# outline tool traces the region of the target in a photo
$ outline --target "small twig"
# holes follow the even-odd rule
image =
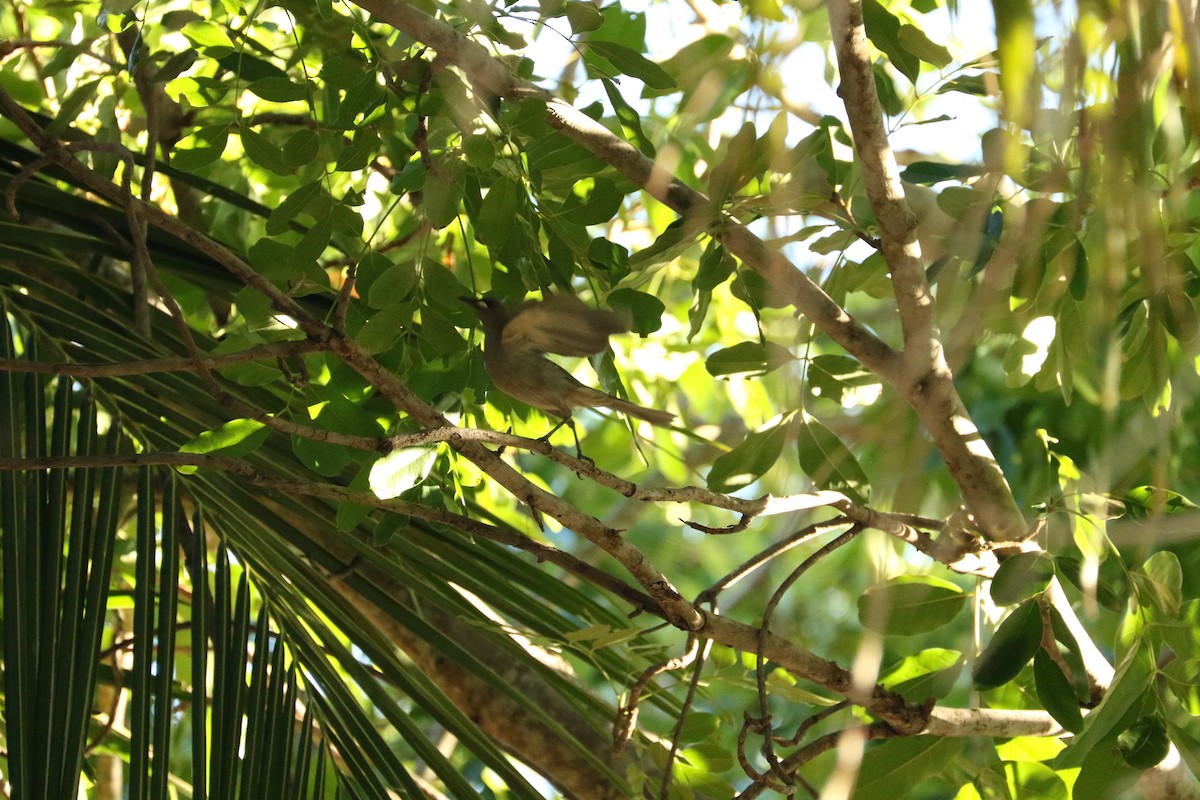
[[[1060,669],[1070,685],[1074,686],[1074,673],[1059,650],[1055,637],[1051,614],[1051,603],[1043,597],[1038,603],[1041,619],[1043,624],[1041,646],[1048,656]]]
[[[734,585],[747,575],[767,563],[774,558],[806,542],[830,529],[848,524],[848,520],[842,516],[831,520],[814,523],[796,532],[756,554],[699,594],[696,599],[696,604],[709,603],[715,605],[717,595]]]
[[[850,224],[855,235],[859,239],[878,251],[881,247],[881,242],[877,237],[873,237],[866,233],[864,229],[860,226],[852,211],[839,192],[835,190],[830,194],[830,200],[837,208],[841,210],[847,220]]]
[[[857,536],[864,528],[858,524],[853,524],[848,530],[826,544],[803,561],[777,588],[764,609],[758,637],[758,645],[756,651],[756,681],[758,692],[760,719],[763,736],[762,752],[779,780],[788,785],[792,783],[789,775],[783,772],[781,764],[774,751],[774,737],[772,733],[766,682],[765,660],[763,651],[765,640],[773,613],[785,594],[798,579],[812,567]]]
[[[49,40],[18,39],[0,41],[0,62],[18,50],[27,50],[31,51],[38,48],[59,48],[73,47],[77,44],[68,40],[56,39]],[[87,49],[82,49],[79,54],[88,56],[109,67],[116,69],[121,69],[122,65],[113,60],[97,54]]]
[[[704,666],[713,646],[713,641],[705,639],[700,645],[700,651],[692,666],[692,673],[687,692],[677,717],[675,726],[673,730],[670,748],[659,793],[660,800],[666,800],[669,796],[674,774],[673,766],[677,757],[686,720],[695,700]],[[690,639],[698,641],[695,636],[689,636]]]
[[[789,775],[794,775],[797,770],[817,756],[834,749],[847,730],[833,731],[819,738],[810,744],[790,755],[780,763],[782,767]],[[868,741],[883,739],[894,738],[900,735],[883,723],[877,722],[851,730]],[[751,800],[760,796],[763,790],[772,787],[758,781],[737,796],[736,800]]]
[[[618,705],[613,727],[613,753],[618,756],[623,750],[636,726],[640,697],[650,682],[658,675],[668,671],[683,669],[693,662],[700,651],[700,638],[689,634],[684,654],[673,659],[657,663],[647,667],[629,687],[627,701]]]
[[[751,732],[762,733],[762,719],[751,717],[748,712],[743,712],[743,724],[739,731],[736,752],[739,763],[745,773],[753,782],[752,787],[761,786],[788,796],[794,794],[794,786],[780,781],[774,771],[766,773],[761,773],[751,764],[746,751],[747,740]]]
[[[16,222],[20,222],[20,215],[16,206],[16,194],[19,188],[27,182],[43,168],[51,163],[50,159],[46,156],[42,155],[31,161],[24,167],[10,180],[5,192],[5,204],[10,216]]]
[[[843,700],[820,710],[811,715],[799,724],[793,736],[787,738],[776,736],[774,741],[782,747],[796,747],[812,727],[836,713],[852,706],[848,701]]]

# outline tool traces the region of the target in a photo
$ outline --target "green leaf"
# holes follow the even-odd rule
[[[950,53],[946,47],[931,40],[922,30],[911,24],[902,24],[898,33],[899,43],[910,53],[916,56],[921,60],[941,69],[950,65],[953,59]]]
[[[851,797],[855,800],[895,800],[920,785],[930,776],[943,770],[947,764],[956,758],[966,744],[965,739],[933,736],[921,736],[887,740],[869,749],[864,755],[857,783]]]
[[[663,68],[632,48],[606,41],[592,40],[587,43],[588,50],[602,56],[623,74],[642,80],[649,87],[660,90],[675,89],[675,81]]]
[[[496,156],[496,144],[491,136],[478,134],[464,136],[462,144],[463,153],[469,164],[477,169],[484,170],[490,169],[495,162]]]
[[[857,599],[858,620],[865,628],[889,635],[912,635],[932,631],[949,623],[961,610],[967,598],[960,588],[949,582],[928,576],[900,576],[885,583],[870,587]]]
[[[706,247],[699,260],[697,273],[693,281],[693,287],[698,291],[711,291],[723,283],[732,275],[736,265],[733,259],[714,238]]]
[[[359,129],[355,132],[350,144],[339,153],[335,167],[335,171],[356,171],[365,168],[379,151],[381,142],[378,133],[370,128],[365,127]]]
[[[629,251],[624,247],[602,237],[592,240],[589,244],[587,254],[588,260],[593,266],[612,273],[614,282],[629,271]]]
[[[238,132],[246,155],[249,159],[261,166],[277,174],[290,177],[294,171],[292,167],[284,161],[281,148],[265,136],[247,127],[241,127]]]
[[[1167,756],[1170,746],[1165,724],[1158,715],[1150,715],[1140,719],[1118,736],[1118,751],[1127,764],[1136,769],[1148,769],[1157,765]]]
[[[291,192],[286,199],[273,210],[268,218],[266,228],[267,234],[272,236],[280,234],[288,230],[290,222],[300,213],[308,208],[310,203],[322,195],[322,181],[319,179],[303,185]]]
[[[601,177],[593,178],[593,186],[584,199],[573,193],[564,204],[560,217],[565,222],[583,226],[607,223],[615,217],[625,197],[618,189],[611,179]]]
[[[1169,722],[1169,731],[1171,740],[1175,743],[1184,761],[1194,775],[1200,775],[1200,739],[1184,728]]]
[[[428,175],[425,180],[422,209],[429,223],[434,227],[440,229],[450,225],[459,215],[463,187],[461,177],[440,171]]]
[[[597,30],[604,22],[604,17],[593,3],[579,2],[575,0],[569,0],[566,5],[566,15],[573,35]]]
[[[789,350],[773,342],[744,342],[713,352],[705,361],[706,370],[715,377],[738,375],[760,375],[765,374],[796,360]]]
[[[1176,492],[1147,485],[1143,485],[1130,490],[1122,499],[1126,514],[1131,518],[1137,520],[1145,520],[1156,514],[1175,514],[1193,511],[1199,507],[1186,497]]]
[[[1083,719],[1075,691],[1060,667],[1043,649],[1038,651],[1034,657],[1034,671],[1035,687],[1038,698],[1048,713],[1066,730],[1078,733],[1083,727]]]
[[[641,124],[641,114],[625,101],[614,81],[608,78],[601,78],[601,82],[617,117],[627,135],[644,155],[650,158],[656,157],[656,151],[652,143],[643,131]],[[591,4],[580,4],[591,8]]]
[[[807,370],[807,376],[813,394],[841,405],[844,392],[852,388],[879,384],[879,379],[875,374],[867,370],[856,360],[848,356],[832,354],[821,354],[810,359]]]
[[[734,136],[728,140],[722,149],[723,154],[709,172],[707,178],[709,195],[715,204],[722,204],[749,179],[749,166],[754,160],[753,148],[757,139],[755,125],[750,122],[745,122]]]
[[[291,438],[292,450],[297,459],[317,475],[330,478],[339,476],[348,465],[353,462],[354,454],[344,446],[297,435]],[[353,513],[348,510],[342,513],[348,514]],[[343,504],[344,509],[349,504]]]
[[[412,308],[408,303],[396,302],[373,315],[354,336],[355,341],[369,354],[376,355],[387,351],[396,343],[412,319]]]
[[[998,605],[1010,605],[1023,601],[1044,591],[1054,575],[1054,561],[1050,556],[1042,552],[1020,553],[1005,560],[997,570],[992,580],[990,591],[993,601]]]
[[[184,76],[169,81],[165,88],[166,95],[174,101],[196,107],[203,107],[219,103],[229,91],[229,86],[221,81],[201,76],[196,77]]]
[[[372,465],[370,473],[370,487],[373,493],[381,499],[392,499],[420,483],[428,476],[436,459],[437,447],[413,447],[401,449],[379,459]]]
[[[808,249],[812,252],[823,255],[842,252],[859,240],[858,232],[851,230],[835,230],[833,233],[811,242]]]
[[[187,137],[172,151],[171,166],[184,171],[192,171],[200,169],[218,160],[226,149],[229,127],[228,123],[202,127],[193,132]]]
[[[1072,797],[1080,799],[1112,800],[1123,796],[1123,792],[1133,786],[1141,772],[1133,770],[1125,764],[1124,760],[1114,755],[1112,746],[1093,749],[1084,760],[1072,787]],[[1052,766],[1059,769],[1056,761]]]
[[[364,125],[373,118],[373,113],[386,100],[386,95],[378,84],[377,74],[367,69],[361,77],[346,93],[337,109],[336,125],[347,129],[359,126],[356,134],[367,130],[377,142],[378,135],[373,128]]]
[[[326,214],[315,223],[304,235],[294,248],[289,261],[289,266],[296,272],[301,272],[316,264],[321,256],[329,245],[332,234],[332,214]]]
[[[717,714],[697,712],[690,712],[684,722],[680,734],[680,743],[691,744],[704,741],[715,734],[721,726],[721,719]]]
[[[805,412],[800,422],[797,435],[797,448],[799,463],[804,471],[819,489],[840,491],[856,502],[865,502],[869,489],[867,476],[852,453],[836,435],[816,419]]]
[[[1003,764],[1006,786],[1009,797],[1043,800],[1066,800],[1070,795],[1064,779],[1044,764],[1033,761],[1016,761]]]
[[[714,491],[727,492],[741,488],[755,481],[774,465],[780,456],[789,431],[788,421],[784,420],[774,425],[751,433],[737,446],[714,461],[707,478],[708,487]]]
[[[895,85],[882,62],[878,62],[872,66],[877,97],[882,111],[886,116],[900,116],[905,110],[905,104],[899,95]]]
[[[1129,650],[1117,669],[1112,681],[1099,705],[1087,716],[1083,731],[1073,739],[1069,747],[1060,754],[1053,764],[1057,770],[1080,766],[1094,748],[1115,731],[1128,711],[1153,688],[1154,662],[1150,647],[1138,646]]]
[[[318,153],[319,143],[317,134],[313,131],[308,129],[300,129],[291,134],[285,143],[283,149],[283,159],[285,163],[294,167],[302,167],[315,161]]]
[[[1195,663],[1200,661],[1200,600],[1192,599],[1181,604],[1177,612],[1165,618],[1153,620],[1153,629],[1174,652],[1178,659]]]
[[[284,76],[272,76],[259,79],[252,82],[246,87],[252,93],[269,102],[283,103],[295,101],[302,101],[308,98],[311,87],[304,83],[297,83]]]
[[[1059,648],[1059,654],[1071,672],[1069,677],[1073,678],[1073,690],[1078,703],[1090,705],[1092,701],[1091,690],[1080,646],[1056,607],[1052,605],[1048,607],[1054,639]]]
[[[1090,268],[1086,249],[1081,241],[1076,237],[1073,246],[1073,261],[1069,286],[1070,295],[1076,300],[1083,300],[1086,296],[1089,283]]]
[[[977,96],[985,97],[990,94],[988,87],[988,77],[995,81],[994,85],[998,86],[998,76],[994,73],[980,73],[972,75],[960,75],[951,80],[944,83],[936,90],[937,94],[956,92]]]
[[[489,189],[483,200],[478,213],[472,217],[479,240],[493,249],[499,249],[513,233],[523,191],[514,180],[505,177],[497,180]]]
[[[66,130],[93,98],[101,82],[99,78],[76,85],[62,101],[54,118],[45,128],[46,133],[54,137],[61,137]]]
[[[1043,633],[1043,625],[1039,603],[1035,600],[1029,600],[1022,604],[1005,619],[993,635],[991,640],[977,660],[973,672],[973,678],[976,685],[984,690],[998,687],[1012,680],[1031,659],[1040,645]]]
[[[912,655],[906,656],[883,671],[879,680],[879,684],[904,696],[909,702],[920,703],[931,697],[940,698],[951,692],[965,662],[960,651],[938,648],[929,648]]]
[[[327,59],[322,66],[319,75],[328,87],[344,90],[349,90],[363,80],[364,74],[370,70],[366,60],[356,53],[352,54],[339,53]]]
[[[1159,551],[1151,556],[1133,576],[1138,605],[1143,608],[1155,611],[1160,615],[1169,618],[1178,614],[1182,600],[1182,570],[1178,557],[1172,551]]]
[[[916,161],[905,167],[901,174],[903,180],[913,183],[929,185],[951,180],[964,180],[981,174],[984,170],[981,166],[966,164],[954,164],[925,161]]]
[[[230,55],[234,52],[234,44],[223,28],[207,20],[198,20],[187,23],[181,31],[199,49],[209,57],[217,59]]]
[[[1191,342],[1196,336],[1200,323],[1193,300],[1182,291],[1176,288],[1169,288],[1151,297],[1151,303],[1164,328],[1178,341],[1185,344]]]
[[[410,294],[417,284],[417,275],[415,267],[411,262],[406,261],[389,267],[372,282],[367,293],[368,304],[375,308],[383,308],[403,300]]]
[[[863,0],[863,16],[867,37],[876,47],[886,55],[897,70],[915,84],[920,70],[920,61],[918,57],[907,50],[900,36],[901,23],[899,19],[876,0]]]
[[[179,448],[181,453],[208,454],[219,454],[234,458],[241,458],[255,451],[263,444],[270,434],[270,430],[263,422],[247,419],[236,419],[228,422],[215,429],[201,433]],[[180,471],[190,474],[195,472],[195,467],[188,467]]]
[[[662,324],[662,317],[665,312],[665,306],[659,298],[647,293],[627,288],[621,288],[610,293],[605,299],[606,303],[614,309],[623,309],[628,311],[632,319],[632,331],[642,336],[645,336],[658,330]]]

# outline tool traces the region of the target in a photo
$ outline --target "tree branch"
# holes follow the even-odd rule
[[[965,408],[953,384],[953,375],[947,364],[939,332],[933,318],[933,300],[925,276],[916,235],[916,219],[907,204],[895,160],[884,127],[867,46],[861,0],[830,0],[829,11],[833,39],[842,81],[840,90],[861,162],[869,200],[879,222],[881,249],[890,270],[905,342],[904,354],[905,376],[896,387],[904,394],[937,446],[979,527],[989,538],[999,541],[1021,540],[1030,532],[1003,473]]]

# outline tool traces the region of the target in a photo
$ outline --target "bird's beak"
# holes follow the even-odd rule
[[[459,300],[464,303],[471,306],[475,306],[478,302],[478,298],[473,296],[460,296]]]

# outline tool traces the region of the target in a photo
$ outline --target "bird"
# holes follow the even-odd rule
[[[575,407],[606,407],[659,426],[669,426],[676,416],[672,413],[644,407],[583,384],[562,367],[545,357],[546,353],[570,356],[589,356],[605,350],[611,335],[630,331],[627,316],[614,311],[590,308],[572,294],[548,293],[543,300],[526,302],[510,310],[495,298],[466,296],[460,299],[472,308],[484,331],[484,364],[492,383],[510,397],[559,418],[560,422],[540,439],[546,440],[563,425],[569,426],[575,438],[577,457],[584,458],[572,416]]]

